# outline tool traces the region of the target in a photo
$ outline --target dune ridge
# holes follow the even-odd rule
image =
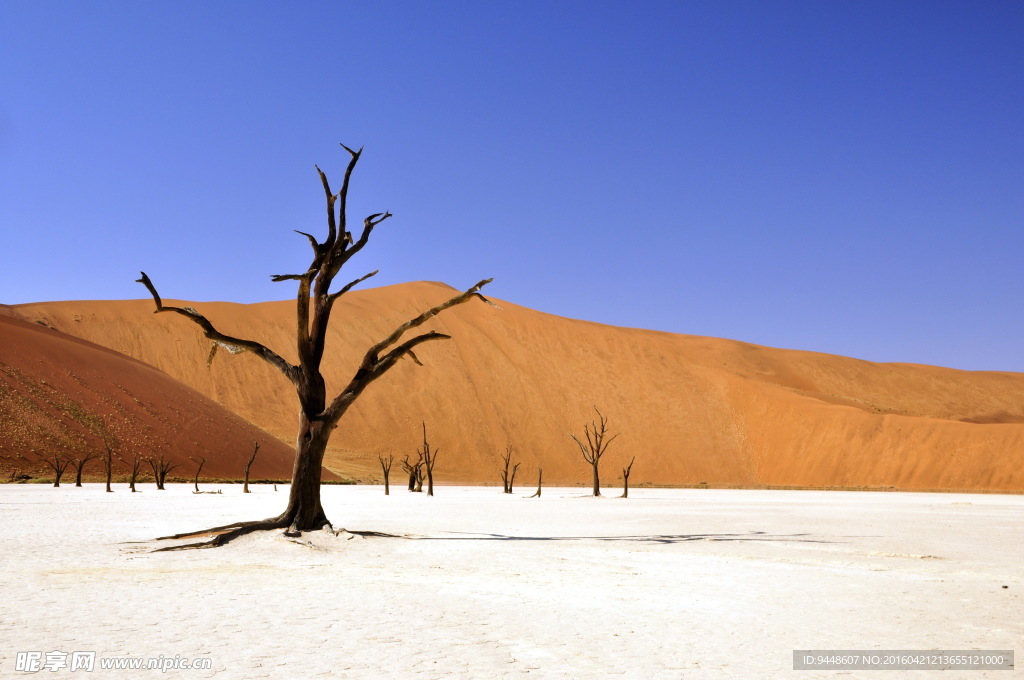
[[[405,361],[368,389],[341,423],[324,464],[344,477],[379,481],[378,454],[400,459],[416,450],[422,420],[440,454],[436,470],[441,482],[497,483],[498,454],[511,442],[522,465],[516,483],[535,485],[538,464],[551,484],[586,482],[588,469],[568,435],[578,433],[600,407],[614,432],[622,432],[601,465],[605,484],[616,485],[622,467],[636,455],[631,483],[731,486],[824,486],[1024,492],[1024,374],[964,371],[912,364],[882,364],[810,352],[774,349],[736,341],[609,326],[559,317],[495,299],[498,309],[474,302],[444,313],[425,326],[451,335],[453,340],[428,343],[416,351],[424,366]],[[255,356],[222,352],[207,366],[210,344],[195,325],[175,315],[154,315],[150,300],[36,303],[9,307],[6,311],[30,323],[44,324],[151,364],[285,441],[293,441],[296,419],[295,395],[287,381]],[[429,281],[349,292],[336,305],[323,366],[330,390],[340,390],[356,367],[363,351],[401,322],[452,295],[451,287]],[[294,301],[251,304],[174,302],[199,308],[222,332],[259,340],[294,362]]]

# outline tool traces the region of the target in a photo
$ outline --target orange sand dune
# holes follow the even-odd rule
[[[289,447],[208,398],[146,364],[50,328],[0,314],[0,467],[6,473],[53,474],[38,458],[55,452],[72,458],[104,452],[104,438],[113,443],[115,475],[123,475],[134,455],[165,457],[181,466],[171,472],[171,477],[192,477],[198,464],[188,458],[207,458],[200,477],[240,477],[255,440],[262,444],[251,471],[251,479],[290,477],[293,454]],[[82,469],[91,480],[102,476],[102,462],[93,460]],[[62,481],[74,481],[73,465]],[[144,462],[143,471],[147,477],[151,469]]]
[[[499,301],[500,310],[475,301],[444,313],[426,327],[453,335],[453,340],[429,343],[416,351],[425,367],[406,361],[368,389],[339,426],[326,465],[343,476],[380,480],[377,454],[394,454],[398,460],[416,449],[421,421],[426,421],[432,444],[441,450],[436,475],[442,481],[497,483],[498,454],[511,442],[522,465],[517,481],[534,485],[538,464],[547,483],[587,482],[589,473],[568,433],[580,433],[597,405],[609,418],[613,432],[622,432],[603,461],[604,482],[615,484],[622,466],[636,455],[631,483],[874,487],[1024,491],[1024,374],[962,371],[920,365],[882,364],[807,352],[772,349],[734,341],[614,327],[557,317]],[[195,325],[175,314],[154,315],[152,301],[42,303],[14,306],[9,311],[28,321],[44,323],[150,363],[288,442],[295,437],[296,397],[285,379],[252,355],[219,353],[209,368],[206,363],[210,345]],[[453,294],[447,285],[421,282],[348,293],[336,307],[324,366],[329,383],[336,391],[347,381],[364,350],[404,320]],[[191,303],[224,332],[262,341],[294,361],[294,301],[261,304]]]

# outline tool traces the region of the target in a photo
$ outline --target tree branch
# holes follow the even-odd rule
[[[164,312],[175,312],[188,318],[202,328],[207,338],[226,345],[239,347],[252,352],[268,363],[280,370],[288,379],[295,383],[297,376],[298,368],[290,365],[280,356],[262,344],[254,341],[237,338],[219,332],[205,316],[190,308],[183,308],[164,305],[153,283],[145,272],[140,272],[141,278],[135,281],[143,284],[150,292],[154,300],[156,307],[155,313]]]
[[[336,299],[351,290],[355,286],[376,275],[380,270],[375,270],[351,282],[338,291],[328,296],[329,303],[333,303]]]
[[[350,184],[351,174],[359,160],[363,149],[362,147],[356,152],[342,143],[341,145],[351,156],[344,175],[341,189],[339,191],[338,195],[340,202],[339,210],[340,214],[340,228],[343,235],[347,233],[346,229],[347,219],[347,196]]]
[[[484,279],[465,291],[430,309],[400,326],[382,341],[371,347],[365,354],[359,368],[347,386],[329,405],[323,413],[324,419],[332,425],[336,423],[359,394],[374,380],[382,375],[404,356],[413,354],[413,348],[425,342],[437,339],[447,339],[451,336],[433,331],[414,337],[391,349],[381,358],[380,353],[396,343],[406,331],[421,325],[442,311],[480,296],[478,291],[494,279]],[[417,357],[415,362],[420,363]]]
[[[312,235],[302,231],[294,230],[297,234],[305,236],[309,240],[314,252],[314,256],[319,256],[321,252],[321,246]]]
[[[315,270],[310,270],[303,274],[289,275],[271,275],[272,282],[280,282],[290,280],[294,280],[301,281],[309,279],[315,272]]]
[[[445,302],[430,309],[411,320],[401,325],[386,338],[369,349],[365,355],[362,364],[362,368],[367,368],[377,361],[378,354],[389,346],[397,342],[402,335],[412,328],[418,327],[439,313],[451,307],[465,302],[474,297],[483,297],[477,292],[494,279],[486,279],[479,282],[469,289]]]
[[[336,238],[337,230],[334,206],[337,198],[331,190],[329,182],[324,172],[316,164],[315,166],[325,191],[327,203],[327,209],[329,232],[327,240],[324,244],[332,248]],[[344,214],[344,208],[341,213]]]
[[[329,269],[331,279],[346,262],[366,245],[372,232],[375,227],[387,219],[393,216],[389,211],[384,213],[376,213],[365,218],[363,230],[358,240],[345,250],[335,250]]]

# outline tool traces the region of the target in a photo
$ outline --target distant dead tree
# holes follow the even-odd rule
[[[260,445],[258,441],[254,441],[254,449],[244,468],[244,482],[243,493],[250,493],[249,486],[249,478],[251,466],[255,459],[259,449]]]
[[[91,460],[99,457],[94,453],[89,453],[74,459],[74,463],[76,468],[76,480],[75,487],[82,487],[82,471],[85,464]]]
[[[296,453],[288,503],[283,512],[276,517],[216,527],[217,536],[209,541],[170,548],[214,547],[253,531],[283,528],[289,537],[331,526],[320,502],[322,463],[329,440],[339,421],[366,388],[405,357],[420,365],[414,349],[424,343],[451,337],[433,330],[402,340],[405,333],[424,324],[442,311],[476,298],[487,301],[479,292],[491,279],[486,279],[402,324],[366,351],[349,383],[329,402],[321,366],[332,309],[339,297],[378,272],[372,272],[354,280],[332,293],[331,288],[337,274],[367,243],[374,228],[392,216],[390,212],[372,214],[364,219],[361,233],[357,239],[347,229],[347,199],[351,175],[362,153],[342,145],[350,157],[340,189],[335,193],[325,174],[317,167],[326,198],[328,231],[322,244],[312,234],[298,232],[309,241],[313,252],[311,263],[299,273],[272,276],[272,281],[293,281],[297,283],[296,339],[298,363],[294,365],[260,342],[234,337],[218,331],[208,319],[193,308],[165,306],[150,278],[142,271],[139,281],[150,291],[158,312],[171,312],[181,315],[202,328],[205,337],[213,341],[211,355],[220,346],[234,352],[249,351],[281,372],[295,388],[300,408]],[[210,528],[164,538],[197,538],[211,533]]]
[[[194,493],[200,493],[198,485],[198,479],[202,468],[206,461],[206,457],[200,457],[197,459],[190,457],[190,459],[198,463],[197,469],[195,473],[194,482]]]
[[[149,457],[147,461],[152,469],[154,474],[154,480],[158,490],[164,490],[166,478],[170,471],[181,465],[178,464],[172,464],[162,453],[159,459]]]
[[[112,448],[109,443],[104,443],[106,454],[103,459],[104,463],[106,481],[106,492],[112,492],[111,484],[112,474],[112,461],[113,453]]]
[[[538,465],[538,484],[536,492],[529,498],[537,498],[541,497],[542,487],[542,468]]]
[[[378,454],[378,459],[382,467],[384,479],[385,495],[389,495],[389,478],[390,470],[392,466],[394,458],[393,454],[391,454],[385,459],[382,454]]]
[[[621,498],[628,498],[629,484],[629,477],[633,464],[635,461],[635,455],[631,460],[628,466],[622,469],[623,473],[624,485],[623,492]]]
[[[579,447],[585,461],[592,465],[593,479],[593,496],[600,496],[599,462],[609,446],[619,434],[614,435],[608,438],[607,433],[607,419],[595,406],[594,410],[598,415],[598,419],[585,426],[585,434],[586,444],[574,435],[570,435]]]
[[[408,490],[412,492],[421,492],[424,479],[422,457],[415,462],[411,462],[407,454],[401,463],[404,471],[409,475],[408,482]]]
[[[53,487],[59,487],[61,479],[66,469],[72,462],[71,458],[54,453],[51,457],[44,457],[43,460],[54,472],[55,476]]]
[[[423,431],[423,448],[419,452],[422,461],[425,469],[428,487],[427,496],[433,496],[433,471],[437,456],[438,450],[432,450],[427,440],[425,421],[422,425]]]
[[[513,453],[513,445],[509,444],[504,455],[499,454],[503,462],[504,466],[500,473],[503,485],[504,493],[509,494],[513,492],[513,487],[514,479],[520,463],[515,463],[510,469],[511,460]]]
[[[143,460],[137,452],[133,457],[130,467],[130,491],[134,493],[137,491],[135,487],[142,466]]]

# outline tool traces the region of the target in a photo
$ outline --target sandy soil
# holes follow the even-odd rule
[[[386,498],[379,487],[326,487],[324,506],[338,526],[398,534],[405,538],[352,538],[316,535],[304,546],[270,534],[247,537],[219,550],[149,553],[153,536],[278,513],[287,490],[259,487],[249,496],[228,485],[221,495],[193,495],[186,485],[134,494],[84,487],[0,486],[0,549],[6,560],[0,576],[0,677],[28,677],[13,670],[17,651],[96,651],[101,656],[210,658],[213,671],[42,673],[45,677],[394,678],[797,678],[857,677],[857,673],[792,671],[793,649],[1017,649],[1024,635],[1024,497],[993,495],[636,489],[629,499],[585,497],[583,489],[545,489],[542,499],[503,495],[497,488],[441,487],[434,498],[397,489]],[[913,678],[1010,678],[1021,671],[916,672]],[[908,677],[907,672],[872,671],[873,680]]]

